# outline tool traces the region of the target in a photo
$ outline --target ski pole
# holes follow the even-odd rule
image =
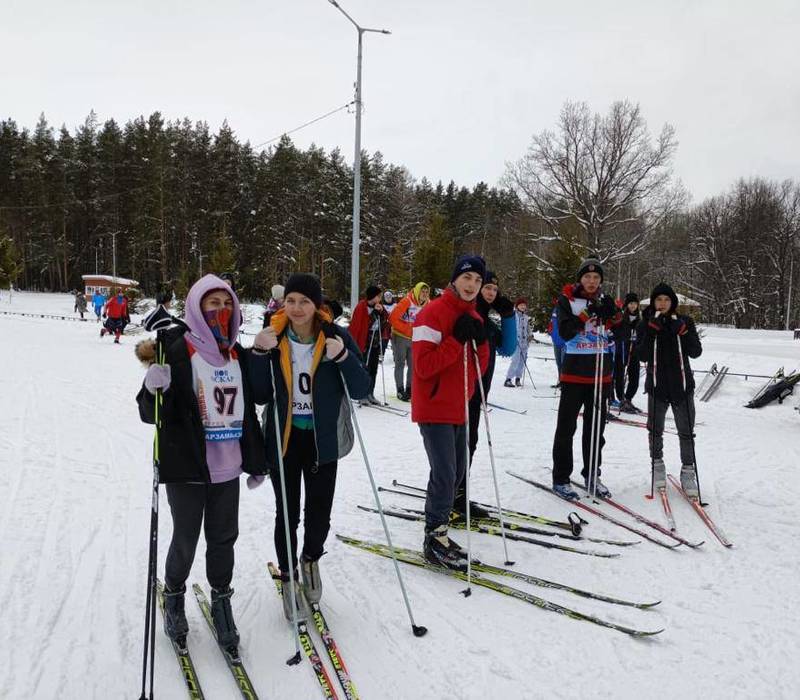
[[[515,563],[510,560],[507,547],[505,527],[505,519],[503,513],[497,479],[495,463],[489,420],[485,389],[483,383],[476,343],[474,339],[472,341],[473,355],[476,369],[477,381],[480,391],[482,409],[484,414],[484,425],[486,434],[491,466],[498,512],[501,528],[501,534],[503,542],[505,557],[505,566],[511,566]]]
[[[427,633],[427,628],[415,623],[410,603],[400,570],[388,525],[370,464],[357,415],[353,408],[353,404],[346,381],[340,368],[339,373],[348,403],[361,450],[365,466],[370,482],[376,506],[378,510],[393,563],[401,592],[411,625],[414,636],[421,637]]]
[[[291,666],[299,664],[301,657],[301,647],[299,635],[295,575],[293,563],[293,553],[291,543],[285,476],[285,468],[283,456],[283,442],[280,429],[279,414],[277,404],[277,389],[274,369],[269,350],[267,359],[270,369],[270,375],[272,384],[273,418],[275,429],[276,449],[278,461],[283,515],[287,555],[289,562],[289,571],[290,593],[292,605],[292,619],[295,641],[295,654],[286,663]],[[287,415],[287,420],[291,419]],[[283,594],[287,594],[284,589]]]
[[[383,401],[384,405],[388,405],[386,394],[385,374],[384,365],[384,352],[383,339],[382,337],[378,339],[380,344],[379,346],[380,350],[379,361],[381,369],[382,388],[383,396]]]
[[[696,457],[694,423],[695,417],[690,409],[689,394],[687,390],[685,369],[683,352],[682,347],[681,338],[678,334],[676,337],[678,349],[679,360],[681,368],[682,386],[685,397],[686,413],[689,424],[693,464],[694,468],[698,492],[698,501],[701,506],[709,505],[703,502],[700,485],[699,474]]]
[[[595,322],[596,344],[595,365],[592,406],[593,409],[590,427],[590,448],[589,461],[588,490],[591,497],[595,500],[596,494],[595,478],[596,476],[596,436],[598,432],[598,414],[599,412],[598,391],[600,372],[601,347],[600,342],[600,330]]]
[[[160,468],[160,459],[159,442],[162,418],[163,392],[160,388],[156,390],[155,403],[155,430],[153,448],[153,474],[148,566],[145,623],[143,645],[142,680],[140,700],[147,700],[146,690],[149,651],[149,670],[150,674],[149,699],[153,700],[154,688],[155,627],[156,601],[158,519]],[[163,305],[159,305],[144,321],[142,325],[149,332],[156,331],[156,362],[162,366],[165,361],[163,332],[174,323],[188,328],[185,323],[171,316]]]
[[[523,360],[525,368],[530,379],[533,390],[536,391],[536,386],[531,373],[527,364],[527,358],[523,356]],[[524,380],[524,376],[523,374],[523,378]]]
[[[467,356],[468,352],[468,343],[465,341],[463,351],[464,395],[465,459],[466,457],[465,477],[466,516],[467,526],[466,532],[467,542],[467,588],[461,592],[465,597],[469,597],[471,593],[472,560],[471,551],[471,535],[470,531],[471,525],[470,482],[469,431],[468,362]],[[480,381],[480,371],[478,374],[478,381]]]

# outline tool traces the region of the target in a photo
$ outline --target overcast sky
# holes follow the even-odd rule
[[[796,0],[528,0],[340,0],[344,8],[363,26],[390,28],[392,36],[365,35],[363,149],[382,151],[388,161],[407,166],[414,176],[471,185],[481,180],[497,185],[507,162],[523,155],[533,134],[554,126],[564,100],[582,100],[601,113],[617,98],[639,102],[654,135],[666,121],[675,125],[680,143],[674,169],[697,201],[728,188],[739,176],[800,177],[800,2]],[[112,117],[120,122],[158,110],[167,118],[205,119],[215,130],[226,117],[239,138],[257,144],[352,100],[356,63],[356,31],[327,0],[37,0],[0,0],[0,116],[32,128],[42,111],[53,125],[74,129],[93,108],[101,122]],[[352,159],[354,116],[343,111],[291,136],[298,145],[338,146]]]

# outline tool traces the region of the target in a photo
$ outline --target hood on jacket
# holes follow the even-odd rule
[[[424,282],[420,282],[415,285],[413,289],[410,293],[415,304],[419,304],[420,295],[422,290],[428,288],[426,289],[430,290],[430,286]]]
[[[201,356],[208,362],[214,366],[223,366],[227,361],[220,351],[216,340],[206,321],[200,306],[203,297],[210,292],[218,290],[224,291],[231,295],[233,302],[233,310],[230,321],[229,335],[232,347],[238,336],[241,319],[240,304],[237,296],[227,282],[212,274],[207,274],[193,285],[186,296],[184,317],[190,331],[187,335],[188,340]]]
[[[669,297],[671,301],[671,306],[667,315],[676,313],[679,305],[679,301],[677,295],[674,291],[671,286],[664,282],[661,282],[654,287],[651,293],[649,302],[648,310],[651,316],[655,311],[655,297],[661,295],[665,295]]]

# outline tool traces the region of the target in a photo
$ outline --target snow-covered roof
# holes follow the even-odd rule
[[[681,294],[677,294],[677,296],[679,302],[679,306],[701,307],[700,303],[686,296]],[[647,306],[651,303],[649,298],[641,301],[639,306]]]
[[[104,275],[87,274],[89,275],[81,275],[84,281],[88,280],[108,282],[108,283],[113,284],[130,287],[135,287],[139,285],[137,281],[124,278]]]

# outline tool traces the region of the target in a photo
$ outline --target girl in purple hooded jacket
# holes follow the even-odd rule
[[[239,637],[233,618],[231,605],[234,546],[238,532],[239,476],[244,472],[253,475],[267,474],[265,452],[248,376],[249,352],[235,342],[241,320],[239,301],[228,284],[214,275],[206,275],[191,288],[184,303],[187,331],[169,330],[165,342],[165,365],[154,364],[155,346],[151,339],[136,346],[139,359],[150,365],[137,398],[142,421],[155,423],[155,394],[160,388],[163,394],[159,440],[160,482],[165,484],[173,522],[173,534],[165,565],[165,633],[176,641],[184,641],[189,628],[184,611],[185,584],[191,568],[202,524],[206,541],[206,574],[211,587],[212,615],[219,643],[233,655],[238,654]]]

